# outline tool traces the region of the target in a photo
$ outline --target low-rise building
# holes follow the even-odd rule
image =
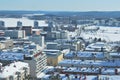
[[[0,44],[0,50],[5,48],[5,44],[1,43]]]
[[[50,50],[44,50],[45,54],[46,52],[47,58],[47,64],[50,66],[57,66],[59,62],[63,60],[63,53],[61,51],[57,50],[52,50],[48,49]]]
[[[13,40],[11,39],[6,39],[8,40],[4,40],[0,41],[1,44],[5,45],[5,47],[6,49],[11,48],[15,45],[13,45]],[[3,45],[2,47],[4,47]]]

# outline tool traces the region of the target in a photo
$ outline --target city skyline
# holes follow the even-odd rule
[[[120,4],[120,0],[106,0],[102,1],[98,0],[58,0],[60,1],[56,0],[18,0],[20,1],[16,0],[1,0],[0,3],[0,10],[36,10],[34,11],[38,10],[53,11],[120,11],[120,10],[119,6],[120,8],[119,2]]]

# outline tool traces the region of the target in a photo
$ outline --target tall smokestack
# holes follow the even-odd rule
[[[42,48],[45,48],[45,37],[47,33],[43,32],[41,33],[42,39]]]
[[[46,47],[45,46],[44,44],[45,44],[44,38],[45,39],[43,35],[42,36],[42,48]]]

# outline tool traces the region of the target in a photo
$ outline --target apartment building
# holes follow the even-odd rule
[[[31,57],[29,56],[30,57],[26,56],[25,55],[24,62],[25,62],[29,64],[30,66],[30,73],[31,77],[37,78],[37,76],[39,76],[41,72],[45,70],[47,65],[47,58],[45,54],[43,52],[39,51],[37,52]]]
[[[24,62],[28,63],[30,66],[30,73],[31,77],[37,78],[37,76],[39,76],[41,72],[45,70],[47,65],[47,58],[45,53],[43,53],[39,46],[40,45],[32,44],[28,47],[29,49],[24,50],[26,51],[27,50],[29,53],[29,55],[24,55]],[[27,52],[25,52],[25,53],[26,53]]]

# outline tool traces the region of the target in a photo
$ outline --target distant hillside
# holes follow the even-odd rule
[[[15,17],[20,17],[24,14],[42,14],[49,15],[64,16],[71,16],[75,15],[80,17],[93,18],[116,18],[120,17],[120,11],[95,11],[83,12],[79,12],[65,11],[0,11],[0,17],[5,16],[3,17],[11,16],[12,17],[17,16]]]

